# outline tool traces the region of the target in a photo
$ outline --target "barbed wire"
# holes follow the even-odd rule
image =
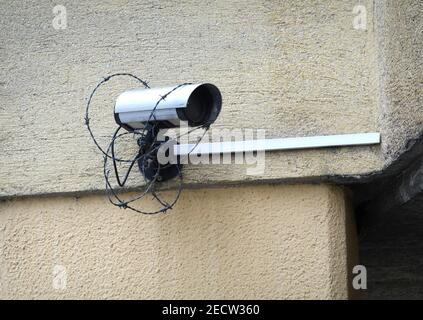
[[[115,145],[118,140],[124,136],[131,134],[136,137],[138,142],[145,141],[147,133],[147,126],[154,132],[159,129],[155,114],[158,105],[176,90],[192,83],[185,83],[178,85],[161,97],[157,102],[144,126],[144,129],[140,129],[119,133],[123,126],[118,126],[115,130],[109,143],[106,150],[101,147],[95,136],[91,127],[90,118],[90,108],[94,97],[98,89],[111,79],[117,77],[128,77],[136,80],[142,84],[146,90],[150,88],[147,82],[132,74],[128,73],[116,73],[103,78],[95,87],[89,96],[86,107],[84,123],[94,144],[103,156],[103,174],[105,181],[105,189],[110,203],[120,208],[129,209],[138,213],[151,215],[154,214],[164,213],[173,208],[179,199],[183,189],[183,177],[179,163],[175,166],[179,183],[173,199],[169,202],[163,199],[159,194],[156,184],[160,179],[160,171],[171,165],[170,163],[162,165],[157,161],[157,169],[151,179],[147,179],[144,174],[140,174],[144,179],[144,189],[140,193],[133,197],[126,200],[119,196],[120,191],[125,191],[125,186],[133,170],[134,165],[137,163],[141,172],[145,172],[148,162],[152,160],[151,156],[156,156],[157,152],[161,145],[157,140],[157,134],[153,138],[153,142],[145,149],[145,144],[138,143],[139,147],[135,156],[129,159],[116,157],[115,152]],[[149,193],[155,199],[160,206],[157,210],[147,211],[135,206],[135,202],[143,200]],[[211,123],[207,123],[201,126],[196,127],[173,138],[177,144],[183,136],[188,135],[199,129],[204,129],[204,133],[188,153],[186,154],[187,159],[203,138],[209,129]],[[112,161],[114,175],[117,185],[120,189],[112,186],[111,179],[111,171],[109,168],[109,160]],[[117,163],[126,163],[130,165],[122,177],[118,169]]]

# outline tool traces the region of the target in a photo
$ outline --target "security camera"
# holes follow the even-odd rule
[[[146,89],[136,89],[127,91],[121,94],[116,100],[114,112],[117,124],[129,131],[133,131],[137,129],[144,129],[147,124],[156,124],[161,128],[172,128],[180,126],[182,120],[189,123],[187,124],[192,127],[210,125],[216,120],[220,112],[222,104],[222,97],[218,88],[212,84],[206,83],[200,84],[189,84],[180,86]]]
[[[180,173],[181,165],[179,160],[175,163],[163,165],[159,163],[157,155],[159,148],[163,142],[156,139],[160,129],[174,128],[180,126],[182,122],[187,122],[190,127],[209,127],[217,118],[222,108],[222,97],[218,88],[211,83],[201,83],[199,84],[186,84],[168,87],[149,89],[151,88],[130,90],[120,94],[115,103],[114,114],[117,124],[130,132],[140,129],[147,132],[138,138],[139,153],[138,158],[138,165],[141,172],[147,180],[165,181],[174,178]]]

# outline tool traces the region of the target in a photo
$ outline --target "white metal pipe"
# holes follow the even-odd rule
[[[355,134],[329,135],[323,136],[298,137],[288,138],[264,139],[241,141],[235,141],[208,143],[201,143],[196,146],[193,144],[183,144],[174,146],[174,151],[175,155],[185,156],[191,153],[200,154],[235,153],[243,152],[281,150],[289,150],[306,149],[332,147],[368,145],[380,144],[380,133],[359,133]]]

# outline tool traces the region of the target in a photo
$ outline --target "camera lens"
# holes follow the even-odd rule
[[[184,111],[185,112],[185,116],[188,121],[190,125],[199,125],[204,124],[208,120],[212,107],[213,99],[208,89],[204,86],[200,86],[192,93],[188,101],[187,106]]]

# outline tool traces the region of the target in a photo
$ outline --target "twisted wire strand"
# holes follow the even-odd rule
[[[129,134],[133,134],[138,140],[142,141],[146,138],[147,130],[137,130],[119,133],[122,127],[118,126],[114,132],[106,150],[103,149],[97,141],[90,125],[90,107],[94,96],[98,89],[112,78],[117,77],[124,76],[132,78],[140,82],[146,89],[150,89],[147,82],[132,74],[128,73],[115,73],[104,78],[97,84],[89,96],[86,107],[85,118],[85,125],[93,142],[103,155],[103,174],[105,181],[105,187],[107,196],[110,203],[120,208],[129,209],[135,212],[148,215],[164,213],[173,208],[179,199],[183,189],[183,177],[179,165],[176,166],[179,183],[176,193],[172,201],[168,202],[162,198],[157,190],[156,185],[158,181],[160,170],[166,168],[172,164],[166,164],[163,166],[158,162],[158,169],[152,179],[148,180],[144,176],[144,190],[136,196],[126,200],[118,195],[118,190],[112,186],[108,159],[112,161],[114,175],[117,185],[123,190],[132,172],[135,163],[138,163],[142,172],[145,172],[146,163],[150,156],[158,150],[162,146],[157,141],[157,135],[154,136],[153,141],[147,150],[142,150],[140,145],[135,157],[128,159],[116,157],[115,152],[115,144],[122,137]],[[192,83],[184,83],[175,87],[160,98],[151,112],[144,128],[148,125],[152,125],[152,130],[156,129],[157,124],[155,112],[159,104],[163,101],[176,90]],[[134,206],[134,203],[143,199],[150,193],[161,207],[159,209],[151,211],[146,211]],[[177,143],[180,138],[193,132],[199,129],[204,129],[204,133],[188,153],[185,157],[188,157],[198,145],[209,129],[210,123],[191,129],[184,133],[176,136],[174,139]],[[129,163],[129,167],[122,177],[119,173],[117,163]]]

